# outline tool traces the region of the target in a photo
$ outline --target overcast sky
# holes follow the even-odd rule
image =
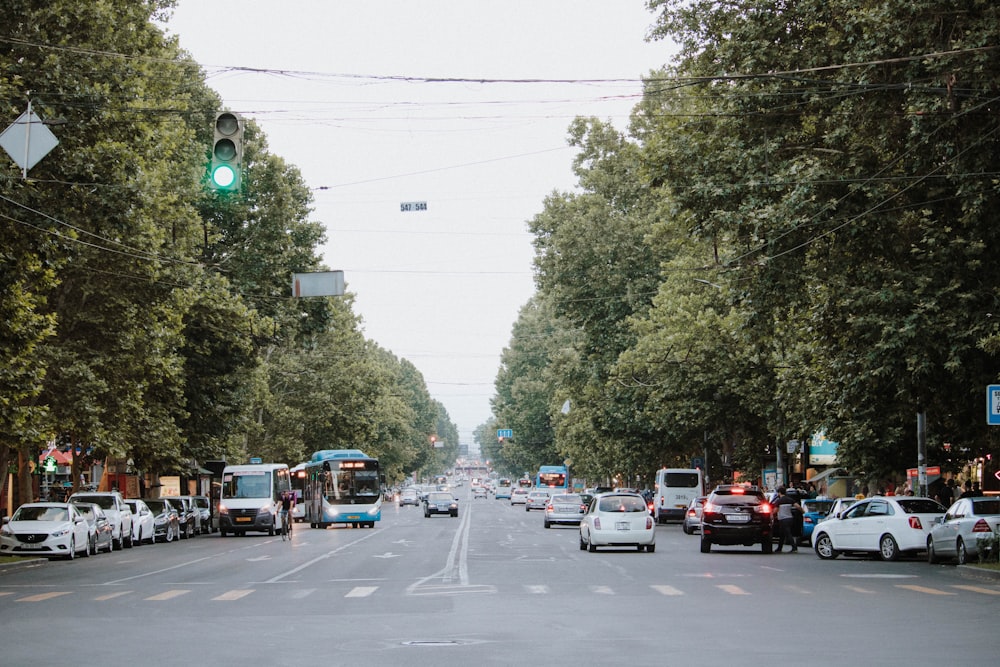
[[[343,270],[366,336],[419,368],[433,397],[445,405],[463,443],[472,444],[472,431],[489,418],[493,384],[518,311],[533,294],[532,246],[526,223],[539,212],[548,193],[573,190],[572,151],[566,144],[567,129],[574,116],[598,116],[624,128],[641,91],[640,77],[670,61],[674,48],[670,43],[644,41],[653,19],[641,0],[390,0],[346,2],[337,0],[180,0],[167,28],[204,68],[226,106],[255,120],[266,133],[270,151],[298,168],[316,196],[313,219],[326,225],[328,243],[321,249],[327,268]],[[427,202],[427,211],[401,212],[403,202]]]

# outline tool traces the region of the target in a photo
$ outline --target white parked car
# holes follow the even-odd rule
[[[640,551],[655,552],[655,522],[649,511],[646,500],[640,494],[611,492],[599,495],[592,499],[587,512],[581,519],[580,526],[579,549],[595,552],[598,546],[621,547],[635,546]]]
[[[812,533],[812,545],[817,555],[825,560],[835,558],[842,553],[877,553],[885,561],[896,561],[901,554],[921,552],[926,549],[928,535],[935,522],[945,514],[945,508],[933,499],[921,497],[892,496],[868,498],[857,502],[839,516],[817,524]]]
[[[99,505],[104,511],[113,527],[113,547],[119,550],[125,547],[131,548],[133,544],[133,523],[131,510],[119,492],[115,491],[108,492],[80,492],[72,494],[69,499],[69,503],[78,502],[90,502]]]
[[[91,549],[90,530],[88,522],[75,506],[69,503],[41,502],[23,504],[8,520],[5,516],[0,533],[0,554],[54,557],[73,559],[76,555],[89,556]]]
[[[933,563],[943,559],[954,559],[960,564],[967,564],[969,560],[978,558],[981,541],[991,544],[1000,532],[1000,497],[963,497],[953,503],[941,521],[933,526],[927,540],[927,554],[928,562]]]
[[[137,499],[126,499],[124,502],[128,505],[133,516],[132,529],[132,538],[133,544],[138,545],[146,543],[154,544],[155,538],[155,517],[143,500]]]

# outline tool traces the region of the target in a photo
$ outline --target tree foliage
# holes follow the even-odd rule
[[[10,1],[0,8],[0,110],[13,121],[30,98],[35,112],[52,126],[61,143],[23,179],[13,163],[0,169],[0,453],[4,463],[19,451],[29,460],[47,443],[79,448],[94,460],[128,460],[143,473],[189,473],[203,460],[226,457],[237,462],[256,455],[296,464],[316,449],[360,447],[383,457],[398,477],[428,450],[427,435],[450,427],[442,406],[432,404],[419,373],[363,338],[350,298],[291,299],[291,273],[323,270],[318,248],[324,240],[323,225],[310,219],[312,198],[298,170],[268,150],[265,134],[248,118],[240,193],[219,194],[205,188],[212,119],[222,105],[198,66],[158,26],[172,0],[108,0],[90,3]],[[28,494],[27,469],[21,468],[21,498]]]

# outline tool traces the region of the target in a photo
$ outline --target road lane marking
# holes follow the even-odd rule
[[[173,589],[144,599],[148,601],[162,601],[171,599],[189,593],[189,590]]]
[[[469,527],[472,513],[470,507],[460,514],[460,521],[443,569],[431,575],[423,577],[406,588],[406,595],[412,595],[419,594],[419,589],[427,585],[429,581],[439,579],[445,584],[455,585],[457,579],[459,589],[469,587],[468,566],[468,544],[470,531]]]
[[[121,591],[117,592],[99,596],[95,598],[94,597],[95,601],[105,601],[109,600],[129,594],[133,591]]]
[[[214,601],[231,601],[240,599],[249,595],[255,591],[255,589],[234,589],[211,599]]]
[[[377,586],[361,586],[359,587],[355,587],[344,596],[347,598],[354,598],[367,597],[373,594],[378,588]]]
[[[663,595],[670,596],[681,596],[686,594],[684,592],[674,587],[667,585],[653,585],[650,587]]]
[[[963,590],[973,592],[990,595],[1000,595],[1000,590],[968,585],[952,585],[952,587]]]
[[[53,592],[43,593],[16,599],[15,602],[38,602],[70,594],[69,590],[62,592]]]
[[[530,594],[546,594],[550,591],[547,585],[525,585],[524,587],[526,591]]]
[[[614,591],[608,586],[591,586],[591,591],[596,594],[609,595],[615,595]]]
[[[746,591],[739,586],[728,584],[723,584],[721,585],[717,585],[717,589],[718,588],[729,594],[734,595],[751,595]]]
[[[316,588],[310,588],[296,591],[291,595],[292,599],[303,599],[308,596],[315,592]]]
[[[0,592],[0,597],[12,595],[14,595],[14,592],[10,591],[2,591],[4,592]]]
[[[875,591],[852,585],[848,585],[844,588],[846,588],[855,592],[865,594],[874,594]]]
[[[908,584],[902,584],[904,585],[897,584],[895,587],[914,591],[931,595],[939,595],[950,596],[957,595],[957,593],[916,585]]]
[[[276,583],[313,565],[329,558],[341,551],[349,548],[361,542],[381,533],[381,530],[374,529],[367,534],[353,541],[343,545],[331,551],[321,555],[286,572],[265,581],[264,583]]]
[[[105,585],[112,585],[121,583],[177,569],[186,568],[190,565],[218,557],[213,555],[189,561],[165,568],[111,581],[109,582],[105,582]]]

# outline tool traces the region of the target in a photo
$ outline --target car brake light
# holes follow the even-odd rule
[[[908,519],[909,526],[914,529],[920,530],[922,529],[922,525],[920,521],[919,517],[914,516],[910,516]]]
[[[690,517],[694,517],[696,514],[695,510],[693,509],[689,509],[687,515]]]
[[[716,513],[716,507],[713,503],[706,502],[703,507],[703,514]]]
[[[653,528],[653,521],[652,517],[647,517],[646,522],[646,529],[649,530]]]
[[[594,529],[597,530],[601,530],[600,518],[595,516],[594,521]]]
[[[772,511],[772,507],[769,503],[765,502],[760,505],[759,508],[760,513],[765,514],[770,514]]]
[[[973,533],[988,533],[993,532],[988,523],[985,519],[979,519],[974,526],[972,530]]]

